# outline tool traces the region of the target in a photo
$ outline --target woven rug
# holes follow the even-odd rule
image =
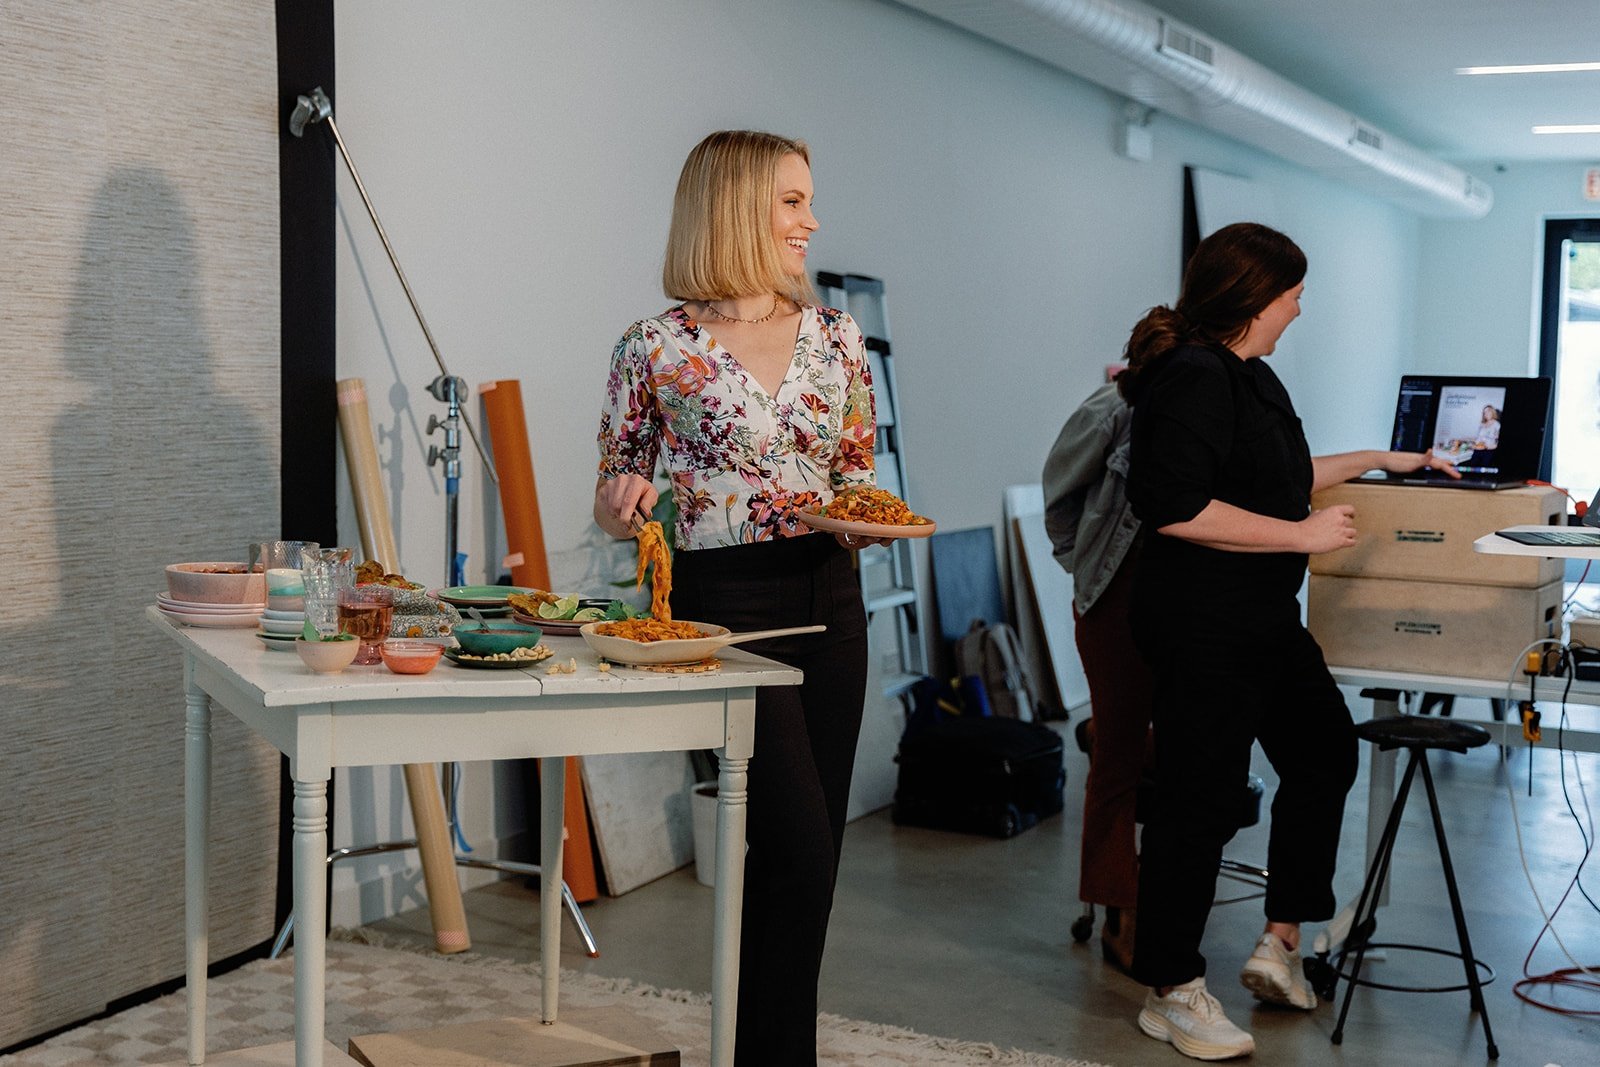
[[[342,1050],[354,1035],[512,1016],[530,1016],[538,1012],[539,967],[471,953],[443,956],[371,944],[360,931],[339,933],[327,943],[327,1039]],[[0,1057],[0,1067],[63,1067],[180,1062],[186,1057],[185,995],[180,991],[68,1032],[16,1054]],[[975,1042],[928,1036],[904,1029],[826,1015],[819,1016],[819,1060],[831,1067],[892,1067],[896,1065],[1014,1065],[1018,1067],[1094,1067],[1098,1065]],[[208,1054],[293,1039],[292,959],[253,962],[208,983]],[[563,1007],[624,1007],[680,1047],[685,1067],[707,1067],[710,1009],[708,995],[657,989],[631,982],[563,971],[560,994]]]

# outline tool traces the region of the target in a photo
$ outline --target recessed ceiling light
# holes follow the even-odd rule
[[[1600,134],[1600,123],[1594,124],[1540,125],[1532,127],[1533,134]]]
[[[1562,63],[1460,67],[1455,69],[1455,73],[1465,75],[1490,75],[1600,71],[1600,62],[1574,62]]]

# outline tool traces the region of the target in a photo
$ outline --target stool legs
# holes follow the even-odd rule
[[[1488,1059],[1498,1059],[1498,1050],[1493,1038],[1485,1002],[1450,856],[1430,767],[1423,750],[1412,747],[1411,756],[1383,829],[1376,853],[1371,862],[1356,909],[1353,926],[1334,963],[1335,974],[1346,979],[1347,987],[1331,1040],[1336,1046],[1342,1042],[1343,1029],[1366,952],[1376,928],[1376,914],[1389,873],[1400,822],[1419,764],[1447,887],[1472,1009],[1479,1015],[1486,1039]],[[1343,965],[1353,943],[1355,950],[1354,966],[1346,975]]]
[[[1498,1050],[1493,1038],[1473,952],[1443,827],[1431,772],[1426,759],[1421,759],[1424,784],[1429,802],[1431,815],[1449,895],[1466,977],[1469,986],[1472,1007],[1479,1015],[1485,1035],[1489,1059],[1498,1059]]]
[[[1336,975],[1342,973],[1351,944],[1355,945],[1356,956],[1354,967],[1349,974],[1352,978],[1359,975],[1369,942],[1376,927],[1375,915],[1387,877],[1398,828],[1417,767],[1417,755],[1413,753],[1396,794],[1369,869],[1357,904],[1354,922],[1333,964]],[[1343,1029],[1355,987],[1355,981],[1347,981],[1347,988],[1331,1039],[1334,1045],[1342,1044]]]

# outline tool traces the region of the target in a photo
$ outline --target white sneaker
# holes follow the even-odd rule
[[[1151,988],[1137,1020],[1142,1032],[1156,1039],[1169,1042],[1184,1055],[1201,1060],[1222,1060],[1251,1054],[1255,1048],[1252,1036],[1227,1019],[1218,1000],[1208,993],[1203,976],[1171,989],[1166,996],[1159,996]]]
[[[1312,1010],[1318,1005],[1318,999],[1305,976],[1299,951],[1288,949],[1282,940],[1272,933],[1263,933],[1240,973],[1240,982],[1260,1000],[1303,1010]]]

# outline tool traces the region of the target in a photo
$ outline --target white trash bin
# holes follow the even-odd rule
[[[691,792],[691,809],[696,877],[701,884],[710,887],[715,884],[716,851],[717,781],[709,781],[695,784]]]

